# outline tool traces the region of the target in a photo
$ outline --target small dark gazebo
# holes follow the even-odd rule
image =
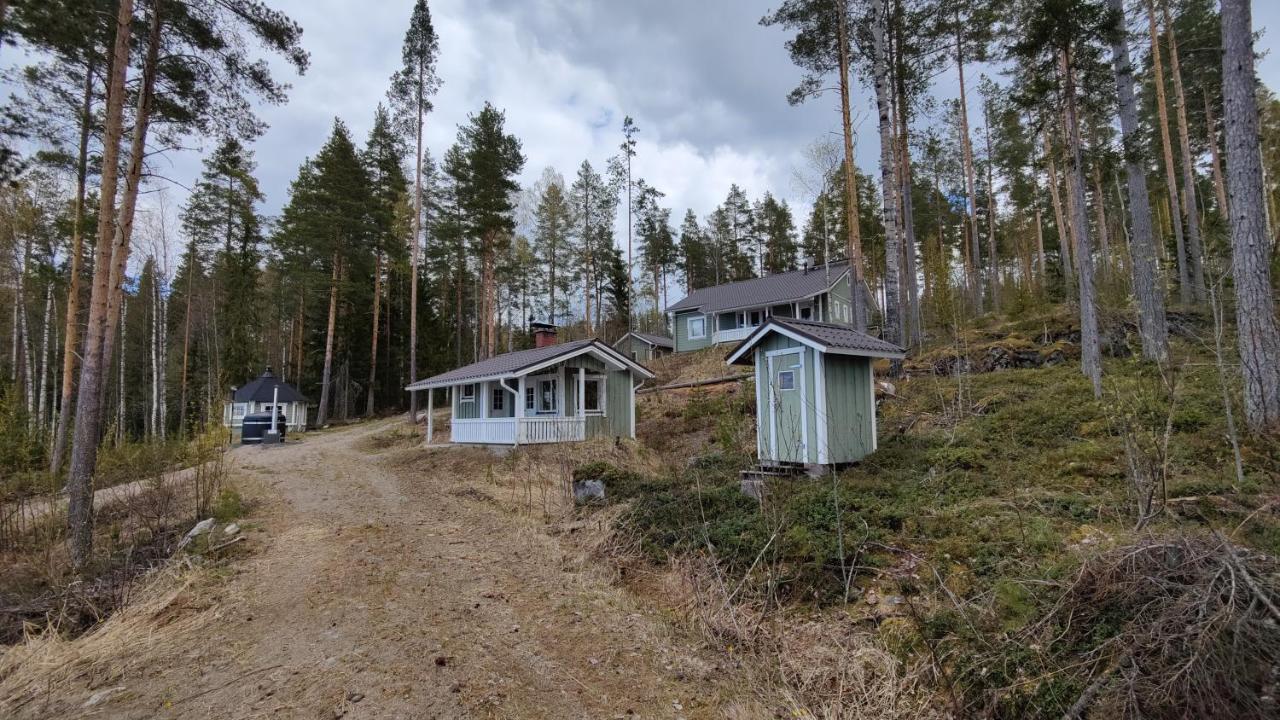
[[[306,400],[295,387],[276,378],[269,365],[262,375],[237,389],[233,389],[232,399],[226,403],[224,411],[224,425],[233,428],[240,428],[245,415],[277,409],[285,415],[287,429],[292,432],[305,431],[308,405]]]

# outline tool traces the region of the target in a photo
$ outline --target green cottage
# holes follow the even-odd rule
[[[904,349],[841,325],[773,316],[756,329],[726,360],[731,364],[754,365],[757,397],[757,452],[761,465],[826,466],[855,462],[874,451],[877,447],[873,361],[877,358],[903,359]]]
[[[535,349],[506,353],[409,384],[406,391],[427,391],[427,441],[433,440],[433,402],[436,389],[448,388],[451,406],[450,443],[467,445],[509,446],[580,441],[592,438],[635,437],[635,390],[654,375],[639,364],[598,340],[589,339],[557,344],[554,325],[535,324]]]
[[[673,351],[674,347],[672,338],[656,334],[633,331],[626,334],[612,345],[613,347],[637,362],[648,363],[661,356],[669,354]]]

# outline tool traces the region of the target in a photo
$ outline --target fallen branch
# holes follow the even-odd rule
[[[726,376],[703,380],[675,383],[657,387],[644,389],[637,391],[637,394],[644,394],[667,390],[697,387],[732,382],[739,382],[753,377],[753,374],[740,374],[738,375]]]

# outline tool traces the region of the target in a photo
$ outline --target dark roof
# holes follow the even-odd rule
[[[272,402],[275,389],[279,388],[278,403],[305,402],[305,400],[294,386],[283,382],[276,378],[268,367],[262,375],[235,391],[233,397],[233,402]]]
[[[711,312],[784,303],[808,298],[828,290],[830,286],[827,281],[828,271],[823,265],[817,265],[809,268],[774,274],[759,278],[729,283],[695,290],[686,297],[668,308],[669,313],[699,309],[703,312]],[[847,262],[843,260],[829,263],[831,284],[835,283],[847,269]]]
[[[750,360],[745,351],[756,343],[773,329],[788,331],[820,347],[827,352],[878,357],[901,358],[905,353],[904,349],[894,344],[857,331],[843,325],[772,316],[736,348],[728,357],[729,362],[749,364]]]
[[[632,331],[623,336],[615,345],[615,346],[631,335],[653,346],[669,349],[674,349],[673,339],[669,337],[655,334]]]
[[[476,380],[517,375],[524,370],[590,346],[602,349],[617,361],[643,373],[647,376],[653,376],[647,370],[595,339],[584,339],[520,351],[506,353],[412,383],[405,389],[416,390],[465,383]]]

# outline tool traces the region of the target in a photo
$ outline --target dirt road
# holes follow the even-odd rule
[[[36,717],[69,710],[84,717],[544,718],[713,717],[736,716],[728,674],[650,611],[573,560],[572,553],[532,523],[504,511],[472,483],[442,474],[401,471],[373,448],[369,437],[388,428],[385,423],[311,436],[295,446],[237,449],[234,463],[245,487],[261,487],[268,500],[256,550],[238,564],[213,604],[198,611],[217,615],[184,638],[138,638],[118,660],[118,672],[82,687],[60,689],[23,707],[20,713]],[[98,692],[97,704],[83,705]]]

